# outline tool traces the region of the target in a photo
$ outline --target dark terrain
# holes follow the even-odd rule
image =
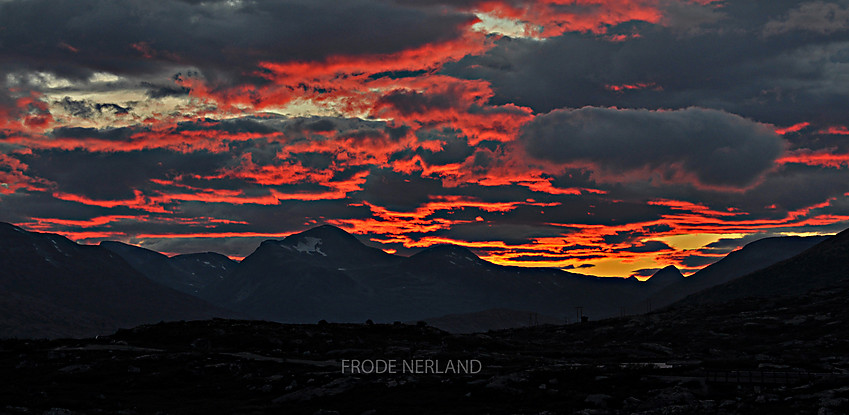
[[[555,269],[500,266],[483,260],[464,247],[444,245],[427,248],[410,257],[391,255],[362,243],[354,236],[334,226],[321,226],[278,240],[267,240],[240,263],[213,252],[169,256],[131,245],[106,241],[97,246],[79,245],[59,235],[26,231],[13,225],[0,224],[0,337],[85,337],[162,320],[202,319],[214,317],[259,319],[290,323],[312,323],[322,319],[334,322],[360,322],[370,319],[378,323],[423,321],[452,332],[470,332],[526,326],[530,324],[575,322],[577,306],[593,319],[639,313],[671,303],[697,291],[716,286],[799,253],[824,239],[787,237],[759,240],[686,278],[672,265],[658,271],[648,280],[593,277]]]
[[[792,257],[826,240],[828,236],[814,236],[808,237],[786,236],[766,238],[749,243],[741,249],[732,252],[720,260],[700,270],[687,278],[681,279],[667,285],[653,294],[648,299],[654,307],[660,307],[668,305],[689,295],[725,283]]]
[[[783,299],[740,300],[712,306],[682,306],[646,315],[559,326],[544,326],[467,335],[449,334],[427,326],[346,324],[289,325],[254,321],[218,320],[164,323],[123,330],[110,336],[84,340],[7,340],[0,343],[1,411],[8,413],[66,414],[83,413],[166,414],[194,413],[393,414],[399,413],[536,414],[548,413],[645,414],[739,414],[838,414],[849,410],[849,288],[841,286]],[[479,359],[484,369],[478,374],[410,374],[354,375],[341,372],[340,359]]]
[[[120,327],[129,327],[162,320],[197,319],[220,317],[233,317],[242,315],[212,305],[198,298],[156,283],[134,269],[123,258],[100,246],[79,245],[60,235],[29,232],[5,223],[0,223],[0,337],[80,337],[108,333]]]
[[[690,294],[723,283],[797,254],[822,241],[826,237],[792,237],[770,238],[754,242],[685,279],[673,265],[662,269],[645,282],[632,278],[599,278],[552,269],[499,266],[483,260],[464,247],[443,245],[427,248],[410,257],[392,255],[364,244],[351,234],[332,226],[321,226],[278,240],[267,240],[239,264],[217,254],[205,253],[169,257],[150,250],[114,242],[102,242],[102,246],[124,258],[130,266],[153,281],[198,297],[219,307],[234,310],[253,318],[292,323],[311,323],[323,319],[335,322],[360,322],[370,319],[380,322],[428,320],[433,325],[449,330],[465,332],[523,326],[530,322],[529,315],[539,315],[538,322],[563,322],[575,318],[575,306],[583,307],[584,314],[596,319],[646,311],[648,303],[657,308],[681,299]]]
[[[849,231],[840,232],[790,258],[693,295],[652,313],[563,325],[543,325],[550,317],[528,313],[528,327],[473,334],[452,334],[422,323],[296,324],[220,319],[153,323],[95,338],[46,340],[0,339],[0,414],[204,414],[208,413],[377,414],[461,413],[524,414],[581,413],[596,414],[849,414],[849,249]],[[12,229],[22,241],[18,253],[35,250],[34,266],[77,272],[69,258],[91,252],[98,260],[136,278],[121,260],[91,248],[83,248],[50,236],[28,236]],[[410,373],[354,374],[342,370],[343,359],[480,361],[483,369],[476,373]],[[523,319],[522,312],[498,310],[480,313],[485,319]],[[18,271],[4,283],[24,290],[26,278]],[[440,248],[427,254],[458,259],[455,248]],[[660,274],[674,283],[681,275],[671,267]],[[453,268],[431,258],[420,266]],[[26,269],[10,262],[10,270]]]

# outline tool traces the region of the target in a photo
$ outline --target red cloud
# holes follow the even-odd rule
[[[809,126],[811,124],[808,122],[801,122],[803,123],[798,123],[788,127],[782,128],[776,128],[775,131],[777,134],[784,135],[790,133],[797,132]]]
[[[821,134],[844,135],[849,135],[849,127],[843,126],[833,126],[817,131]]]
[[[605,89],[618,93],[622,93],[626,91],[636,90],[649,89],[657,91],[661,91],[664,89],[662,87],[653,82],[648,82],[646,83],[623,84],[619,85],[605,85]]]
[[[544,37],[552,37],[571,31],[605,33],[609,26],[634,20],[656,23],[661,22],[662,14],[659,1],[655,0],[542,0],[515,2],[505,1],[485,1],[475,4],[475,10],[500,17],[522,21],[533,27],[539,27],[538,35]]]
[[[794,163],[816,166],[839,168],[845,166],[849,167],[849,154],[834,153],[833,150],[826,150],[814,151],[806,149],[802,149],[791,152],[776,161],[781,164]]]
[[[0,154],[0,195],[13,193],[21,189],[29,191],[45,191],[54,184],[46,180],[29,176],[25,173],[28,168],[28,166],[16,158],[5,154]]]

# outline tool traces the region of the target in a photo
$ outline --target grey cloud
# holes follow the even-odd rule
[[[671,0],[663,1],[663,16],[661,24],[683,34],[692,34],[702,32],[704,27],[712,25],[722,20],[727,17],[720,7],[718,8],[713,5],[703,5],[695,3]]]
[[[419,153],[425,162],[432,165],[444,165],[452,163],[459,163],[464,161],[474,153],[475,149],[469,145],[467,137],[460,135],[458,131],[446,130],[437,131],[427,131],[421,130],[417,132],[417,137],[422,140],[440,140],[443,144],[442,149],[438,151],[424,150],[419,150]]]
[[[634,246],[619,250],[623,252],[642,253],[660,252],[663,251],[674,250],[670,246],[665,243],[661,241],[646,241],[648,242],[638,244]]]
[[[132,199],[134,195],[133,189],[149,189],[152,185],[149,179],[168,179],[174,175],[187,172],[203,175],[211,175],[231,156],[227,154],[216,154],[201,152],[186,154],[164,150],[137,151],[114,153],[91,153],[84,151],[45,150],[18,157],[29,166],[29,174],[57,182],[57,191],[82,195],[95,199],[111,200]]]
[[[74,100],[66,96],[60,103],[65,110],[70,114],[76,117],[85,118],[90,118],[95,114],[91,107],[88,103],[82,100]]]
[[[438,195],[447,193],[442,185],[441,180],[428,178],[416,175],[406,175],[395,172],[390,169],[373,169],[367,178],[363,190],[354,194],[355,197],[392,210],[401,211],[411,211],[430,200],[430,195]]]
[[[771,19],[779,18],[800,4],[796,0],[743,0],[723,2],[721,8],[678,5],[688,13],[668,13],[666,17],[668,26],[629,22],[609,29],[610,34],[641,35],[621,42],[612,42],[593,34],[570,33],[541,42],[523,39],[500,39],[495,47],[482,56],[469,56],[456,63],[445,65],[444,73],[470,79],[484,79],[490,81],[495,91],[494,104],[512,103],[533,108],[536,112],[547,112],[559,108],[578,108],[586,106],[616,106],[622,108],[683,108],[693,106],[723,110],[761,121],[786,126],[805,121],[813,123],[842,123],[849,108],[849,86],[845,77],[849,44],[849,30],[825,34],[810,32],[797,36],[761,36],[761,29]],[[646,84],[644,88],[615,91],[611,86]],[[694,21],[701,22],[697,30],[684,33],[676,25],[691,27]]]
[[[592,268],[596,266],[597,265],[591,264],[581,264],[583,265],[576,266],[572,265],[568,265],[562,268],[562,269],[566,270],[577,269],[583,269]]]
[[[587,107],[575,110],[558,110],[539,116],[523,128],[520,139],[527,152],[535,158],[565,164],[589,165],[603,173],[616,176],[616,181],[630,181],[630,176],[647,171],[660,174],[665,181],[686,181],[694,178],[699,185],[742,188],[751,184],[770,168],[783,149],[782,141],[769,127],[722,111],[694,108],[671,111],[658,111]]]
[[[183,96],[190,94],[190,88],[172,85],[159,85],[149,82],[142,82],[141,86],[147,88],[146,94],[149,98],[156,99],[168,97]]]
[[[849,29],[849,4],[845,1],[831,2],[815,1],[802,4],[798,7],[789,11],[784,18],[769,21],[763,28],[763,35],[770,36],[800,30],[828,34]]]
[[[93,0],[16,0],[0,4],[0,65],[43,67],[67,77],[86,79],[92,71],[107,71],[122,75],[129,75],[159,72],[168,67],[194,67],[200,69],[204,77],[220,83],[240,79],[261,82],[261,77],[254,75],[259,61],[320,60],[333,55],[389,53],[434,42],[456,38],[472,15],[429,8],[405,7],[375,0],[329,1],[296,0],[282,1],[262,0],[238,2],[201,2],[132,0],[120,2]],[[152,95],[172,93],[154,89]]]
[[[631,276],[645,277],[649,277],[653,275],[655,273],[661,269],[659,268],[645,268],[647,269],[642,269],[636,270],[632,272]]]

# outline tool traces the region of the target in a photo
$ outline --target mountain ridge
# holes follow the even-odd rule
[[[523,313],[534,313],[564,320],[574,315],[575,307],[581,307],[593,320],[629,312],[640,313],[684,298],[681,288],[718,285],[717,280],[693,278],[715,269],[741,271],[739,264],[729,268],[728,264],[737,261],[753,268],[761,263],[750,258],[776,258],[814,243],[818,239],[776,238],[766,242],[755,241],[687,278],[671,265],[658,270],[645,283],[634,279],[603,278],[548,268],[527,268],[494,264],[482,259],[465,246],[443,244],[428,247],[408,257],[390,254],[362,243],[359,238],[335,226],[325,225],[290,235],[281,240],[268,239],[239,263],[213,252],[168,256],[142,248],[117,242],[104,241],[98,246],[80,245],[57,235],[41,248],[42,253],[55,248],[105,251],[156,284],[170,287],[224,308],[254,318],[294,323],[308,323],[317,321],[360,322],[370,319],[379,322],[414,321],[441,316],[466,316],[469,320],[467,327],[503,327],[504,322],[522,320]],[[494,314],[486,310],[524,310],[510,317],[506,313]],[[27,231],[8,224],[5,231],[28,235]],[[722,278],[734,278],[733,273],[724,272]],[[25,301],[26,295],[20,294],[15,301]]]
[[[815,245],[796,255],[728,282],[690,295],[677,303],[695,303],[699,304],[724,302],[749,297],[768,297],[797,294],[802,294],[817,289],[822,289],[849,281],[849,228]]]
[[[31,232],[6,224],[0,224],[0,297],[0,322],[0,337],[62,335],[74,337],[100,334],[106,329],[114,329],[167,319],[176,320],[237,316],[238,314],[207,303],[200,299],[161,285],[142,275],[116,254],[100,246],[80,245],[60,235],[55,234]]]

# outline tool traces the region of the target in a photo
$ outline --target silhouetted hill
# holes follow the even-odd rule
[[[481,259],[467,248],[461,246],[444,244],[442,245],[436,245],[426,248],[419,252],[409,257],[406,261],[409,266],[430,267],[439,266],[449,268],[463,268],[485,266],[491,266],[492,264]]]
[[[846,283],[849,278],[849,228],[834,236],[830,237],[797,255],[729,282],[687,297],[682,303],[717,303],[747,297],[764,297],[797,296],[812,290],[825,288]]]
[[[828,238],[828,236],[805,237],[790,236],[766,238],[749,243],[742,248],[732,252],[720,260],[677,282],[664,287],[649,298],[652,307],[657,308],[670,304],[692,294],[727,282],[771,265],[798,254]],[[636,309],[645,308],[644,304],[635,305]]]
[[[480,259],[466,248],[447,245],[430,247],[408,258],[387,254],[380,250],[365,246],[354,237],[335,227],[325,226],[290,236],[281,241],[265,241],[225,280],[211,288],[211,298],[217,303],[263,319],[288,322],[312,322],[320,320],[359,322],[369,319],[377,321],[411,321],[440,315],[469,313],[498,308],[525,310],[556,316],[572,315],[575,306],[584,306],[586,314],[596,318],[617,314],[624,303],[639,295],[643,287],[630,281],[591,277],[550,269],[536,269],[499,266]]]
[[[211,252],[179,255],[170,258],[160,253],[139,247],[118,242],[110,241],[103,241],[99,245],[119,255],[141,274],[156,282],[182,292],[205,298],[207,287],[220,281],[236,268],[238,263],[223,255]]]
[[[0,322],[0,337],[23,336],[34,337],[83,336],[101,334],[118,328],[163,320],[199,319],[235,314],[216,307],[201,300],[160,285],[139,274],[121,257],[101,247],[79,245],[60,235],[28,232],[6,223],[0,223]]]
[[[386,253],[379,249],[370,247],[363,244],[354,236],[339,228],[331,225],[323,225],[303,232],[291,235],[280,241],[267,241],[262,244],[272,244],[277,243],[282,248],[292,253],[294,258],[320,264],[328,268],[344,266],[349,267],[373,266],[389,262],[397,261],[398,257]]]
[[[786,415],[849,414],[849,359],[846,355],[849,334],[849,283],[790,297],[744,299],[721,303],[683,305],[644,315],[565,325],[547,325],[473,334],[450,334],[422,324],[281,324],[263,321],[212,320],[145,325],[94,339],[37,341],[29,340],[0,340],[0,379],[11,379],[0,390],[4,413],[39,414],[163,413],[176,414],[221,413],[246,414],[528,414],[767,414]],[[448,362],[465,362],[473,359],[481,364],[473,370],[443,373],[433,370],[403,371],[403,362],[429,362],[445,371]],[[357,368],[374,367],[363,362],[395,361],[392,373],[353,373],[352,360],[360,361]]]
[[[314,322],[322,319],[341,322],[360,322],[370,319],[378,322],[411,321],[450,315],[454,326],[474,326],[483,329],[504,327],[505,322],[525,319],[492,314],[491,310],[514,310],[546,316],[559,320],[574,319],[576,307],[583,307],[583,314],[594,320],[630,312],[644,312],[683,297],[687,293],[735,278],[742,272],[811,245],[815,240],[804,238],[773,238],[752,243],[686,279],[673,265],[657,271],[646,283],[634,279],[600,278],[551,269],[498,266],[481,259],[467,248],[450,245],[432,246],[410,257],[395,256],[368,246],[338,227],[321,226],[278,240],[267,240],[239,264],[216,252],[182,255],[169,258],[156,252],[115,242],[103,242],[100,247],[80,246],[57,235],[33,234],[6,224],[5,259],[16,273],[40,278],[57,273],[50,269],[66,269],[73,274],[109,275],[96,280],[104,284],[120,274],[141,285],[139,289],[128,287],[119,295],[91,283],[83,277],[36,284],[37,288],[26,290],[12,283],[10,273],[4,286],[8,295],[0,301],[0,307],[7,311],[2,318],[7,326],[28,326],[15,321],[44,321],[43,333],[63,334],[46,328],[54,321],[79,333],[78,325],[103,328],[114,327],[117,318],[103,313],[126,309],[121,319],[169,316],[178,310],[154,301],[141,305],[142,298],[178,300],[176,292],[153,293],[160,283],[199,297],[225,309],[236,310],[245,316],[284,322]],[[83,290],[97,300],[74,294],[74,300],[62,299],[61,293],[75,293]],[[31,247],[29,255],[18,252],[27,246]],[[82,305],[101,303],[102,307],[86,307]]]
[[[663,268],[654,273],[645,283],[652,287],[653,290],[657,290],[675,283],[679,283],[685,280],[685,278],[677,267],[670,265]]]
[[[365,285],[357,278],[358,272],[399,262],[401,258],[364,245],[355,237],[336,227],[325,225],[279,240],[265,240],[252,254],[245,258],[228,278],[210,287],[209,296],[215,302],[247,313],[252,316],[280,321],[309,322],[325,319],[338,319],[353,318],[363,321],[360,317],[374,314],[374,302],[379,299],[371,288]]]
[[[429,325],[451,333],[480,333],[489,331],[549,324],[561,325],[565,323],[565,319],[527,311],[504,309],[491,309],[477,312],[462,314],[453,314],[423,319]]]

